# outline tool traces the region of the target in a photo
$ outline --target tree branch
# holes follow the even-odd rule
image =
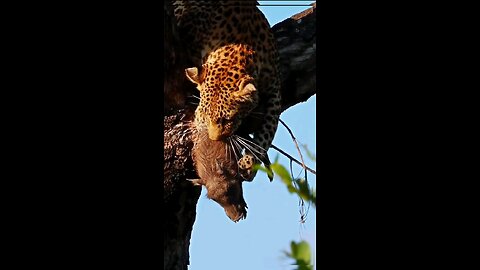
[[[287,157],[292,161],[296,162],[297,164],[302,165],[302,163],[287,153],[283,151],[283,150],[272,144],[271,147],[272,148],[276,150],[281,153]],[[305,169],[316,175],[316,171],[315,171],[307,166],[305,164]]]
[[[273,26],[272,30],[277,41],[277,46],[280,56],[280,68],[282,75],[282,111],[296,104],[307,100],[316,93],[316,2],[312,7],[289,18]]]

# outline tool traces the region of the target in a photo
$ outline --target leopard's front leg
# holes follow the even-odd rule
[[[247,149],[246,150],[242,158],[238,162],[238,167],[239,167],[241,176],[247,181],[252,181],[256,174],[257,173],[253,169],[254,164],[264,163],[268,170],[270,170],[270,163],[267,152],[273,140],[278,124],[280,111],[281,107],[280,102],[280,96],[278,92],[274,92],[268,99],[265,120],[261,127],[254,135],[253,141],[255,145],[251,146],[260,151],[253,153]],[[271,182],[273,179],[273,173],[268,176]]]

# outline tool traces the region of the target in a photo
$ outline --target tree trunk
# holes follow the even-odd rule
[[[164,270],[187,270],[189,262],[189,247],[192,230],[196,215],[196,205],[202,188],[194,186],[185,179],[195,178],[195,174],[191,152],[193,145],[189,124],[193,119],[194,106],[188,103],[189,97],[193,92],[192,86],[186,83],[184,72],[187,60],[185,51],[177,36],[172,8],[168,1],[164,1],[165,33],[164,46],[164,79],[164,114],[164,203],[163,224],[164,236]],[[300,102],[305,101],[316,92],[316,60],[316,47],[315,16],[316,4],[313,7],[286,20],[272,27],[277,41],[281,60],[282,82],[282,111]]]

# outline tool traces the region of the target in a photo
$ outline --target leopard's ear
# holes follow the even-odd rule
[[[239,91],[234,92],[234,94],[238,97],[242,97],[250,95],[256,92],[257,91],[255,87],[252,83],[249,83],[245,85],[242,83],[239,88]]]
[[[189,80],[197,85],[197,87],[198,89],[200,85],[205,79],[207,71],[207,64],[203,64],[201,69],[199,73],[198,69],[195,67],[185,69],[185,73],[187,77]]]
[[[187,78],[192,82],[198,85],[199,83],[200,85],[200,80],[198,74],[198,69],[196,67],[193,67],[185,69],[185,73]]]

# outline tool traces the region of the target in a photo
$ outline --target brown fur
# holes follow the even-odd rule
[[[232,221],[237,222],[242,218],[246,218],[247,211],[246,210],[247,206],[243,196],[242,180],[238,173],[238,169],[236,161],[233,157],[233,153],[229,151],[227,142],[221,141],[214,141],[209,139],[206,133],[202,133],[197,136],[193,152],[193,158],[199,179],[192,180],[195,185],[204,185],[207,190],[207,197],[215,201],[223,207],[227,215]]]

